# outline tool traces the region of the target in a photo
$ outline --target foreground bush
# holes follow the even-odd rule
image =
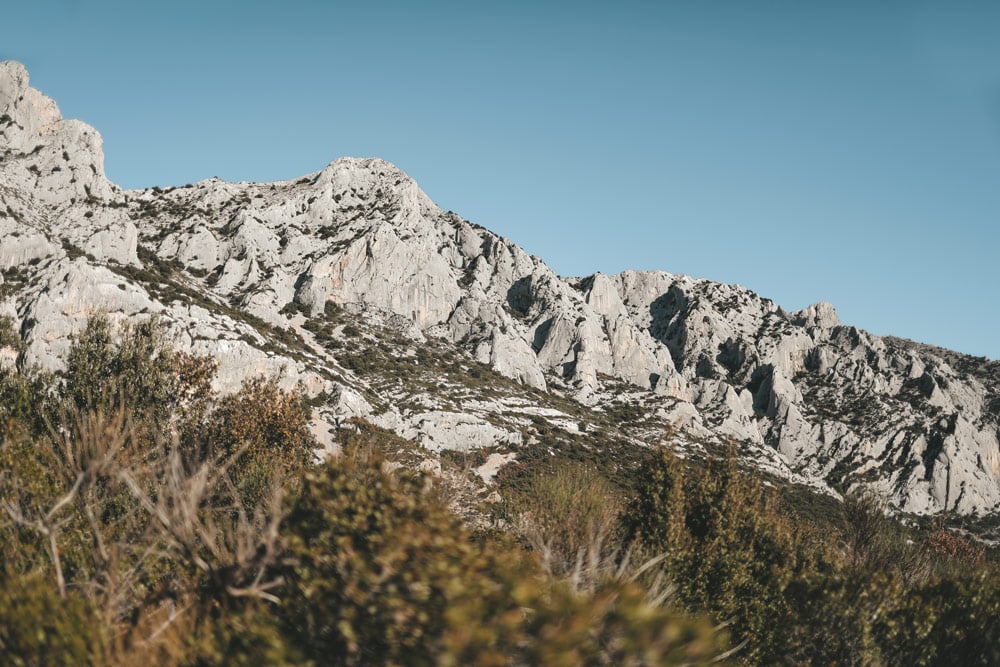
[[[102,664],[107,640],[102,634],[102,628],[91,623],[95,610],[82,596],[76,594],[60,599],[48,578],[37,573],[24,575],[0,575],[0,657],[2,664],[23,667],[94,665]]]
[[[58,653],[61,641],[77,651],[87,650],[98,664],[172,663],[226,644],[220,637],[247,638],[254,633],[223,630],[246,625],[248,605],[273,597],[270,569],[281,553],[280,524],[284,489],[277,483],[310,457],[315,445],[307,429],[308,413],[297,396],[280,391],[272,381],[255,381],[222,402],[209,389],[215,366],[207,359],[172,352],[155,320],[125,327],[116,338],[107,320],[93,319],[71,346],[67,373],[63,379],[7,370],[0,379],[1,397],[12,398],[0,450],[0,551],[12,592],[23,582],[32,584],[19,621],[39,632],[3,638],[4,664],[30,654],[26,636]],[[84,604],[92,618],[76,631],[44,632],[46,622],[62,623],[60,614],[35,615],[51,597],[67,613]],[[276,637],[274,614],[253,614],[260,635]],[[263,468],[257,485],[240,486],[248,471]],[[99,658],[88,637],[104,637],[107,654]],[[67,663],[86,664],[77,654]],[[187,633],[173,642],[180,627]],[[217,638],[208,643],[190,637]],[[242,464],[263,460],[256,468]],[[69,643],[77,635],[82,645]]]
[[[475,542],[434,491],[428,477],[409,471],[386,472],[385,462],[377,451],[360,447],[306,475],[302,493],[286,522],[294,565],[286,574],[291,586],[286,603],[285,626],[311,658],[345,664],[484,664],[608,665],[698,663],[718,654],[720,639],[706,622],[651,607],[639,587],[609,582],[592,595],[580,595],[564,584],[544,578],[533,558],[508,543]]]
[[[523,486],[509,491],[503,518],[511,524],[516,534],[539,557],[546,572],[555,577],[574,577],[583,585],[600,574],[592,571],[595,564],[603,564],[614,570],[624,548],[620,534],[621,492],[592,468],[575,462],[552,465],[545,470],[529,475]]]
[[[794,651],[789,644],[788,620],[795,617],[794,601],[784,595],[788,585],[807,573],[820,575],[829,568],[820,549],[816,548],[807,535],[777,510],[777,497],[756,479],[740,472],[734,455],[709,460],[705,467],[685,469],[675,455],[665,448],[651,457],[644,469],[628,515],[628,533],[653,552],[665,554],[665,569],[688,608],[708,611],[721,621],[728,621],[735,641],[745,643],[741,658],[767,664],[780,661]]]
[[[980,570],[928,581],[912,587],[903,594],[896,597],[881,622],[879,628],[883,636],[882,652],[887,664],[928,665],[1000,665],[1000,579],[995,572]]]
[[[626,514],[627,532],[651,551],[664,553],[663,572],[676,585],[679,598],[692,613],[708,613],[728,626],[738,647],[733,657],[746,664],[971,665],[1000,664],[1000,575],[985,561],[984,549],[939,526],[923,537],[886,516],[883,505],[870,495],[849,496],[844,503],[842,520],[817,525],[794,519],[782,510],[776,491],[764,485],[759,475],[739,470],[734,452],[701,465],[686,464],[668,449],[653,452],[640,473],[635,496]]]

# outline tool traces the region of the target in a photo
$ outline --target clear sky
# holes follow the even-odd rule
[[[436,1],[324,2],[35,0],[5,4],[0,22],[0,58],[25,62],[36,86],[57,100],[65,115],[93,124],[104,136],[107,174],[124,187],[181,184],[215,175],[228,180],[279,180],[317,170],[338,156],[380,156],[405,169],[438,204],[514,240],[564,275],[655,268],[744,285],[792,310],[823,299],[834,303],[844,323],[1000,359],[1000,2],[888,0],[791,1]]]

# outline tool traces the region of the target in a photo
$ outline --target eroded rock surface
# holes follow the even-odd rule
[[[893,338],[880,338],[841,323],[832,305],[823,302],[792,313],[742,287],[661,272],[638,272],[564,279],[510,241],[438,208],[407,174],[381,159],[342,158],[298,180],[271,183],[228,183],[213,179],[179,187],[124,192],[104,177],[101,137],[79,121],[63,120],[55,103],[31,87],[22,65],[0,62],[0,309],[15,315],[25,346],[16,363],[58,370],[73,335],[91,315],[104,312],[116,318],[159,317],[168,324],[178,346],[219,358],[218,389],[232,391],[247,377],[262,373],[280,377],[286,386],[300,385],[316,400],[316,423],[324,433],[348,417],[369,417],[435,450],[499,447],[515,455],[551,428],[577,437],[590,419],[628,408],[621,430],[638,444],[658,442],[667,428],[678,443],[735,440],[747,456],[775,474],[830,490],[873,484],[907,512],[990,513],[1000,508],[1000,371],[997,363]],[[572,400],[577,414],[528,411],[546,396]],[[483,366],[511,382],[479,377]]]

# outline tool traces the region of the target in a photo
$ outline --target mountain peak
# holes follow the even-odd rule
[[[824,329],[831,329],[841,324],[840,320],[833,305],[828,302],[822,301],[811,305],[803,309],[792,314],[792,319],[794,323],[800,326],[811,327],[818,327]]]
[[[359,158],[355,157],[339,157],[328,164],[316,177],[316,185],[330,185],[339,190],[371,190],[374,195],[379,189],[383,190],[416,187],[416,182],[402,170],[393,164],[380,158],[374,157]]]
[[[625,447],[656,445],[668,431],[681,448],[736,440],[747,458],[776,475],[833,493],[872,482],[902,509],[915,512],[991,512],[1000,507],[1000,383],[995,368],[968,357],[878,337],[841,324],[832,305],[820,302],[790,315],[771,301],[737,285],[661,272],[627,271],[617,275],[563,278],[513,243],[436,206],[404,171],[380,158],[343,157],[300,179],[264,184],[201,180],[197,185],[121,192],[104,179],[100,136],[82,122],[61,120],[56,104],[30,86],[23,66],[0,64],[0,312],[14,317],[25,346],[19,362],[58,370],[72,335],[92,313],[114,313],[121,318],[159,315],[185,350],[213,355],[219,362],[217,387],[228,391],[259,372],[307,388],[325,425],[362,415],[434,450],[495,446],[516,457],[523,446],[551,448],[560,441],[590,452],[615,441]]]
[[[29,86],[30,80],[28,72],[21,63],[14,61],[2,61],[0,65],[0,116],[6,120],[0,126],[5,142],[14,147],[20,144],[17,140],[26,141],[36,138],[46,129],[63,119],[55,101]]]
[[[389,173],[407,177],[405,173],[395,165],[379,157],[365,157],[341,156],[330,162],[325,169],[335,171],[339,169],[358,170],[368,170],[374,173]]]
[[[4,159],[0,166],[7,182],[16,182],[21,190],[28,191],[37,199],[52,204],[63,203],[71,199],[111,198],[117,190],[105,179],[103,145],[100,134],[92,127],[80,121],[63,119],[58,107],[54,101],[29,85],[29,76],[24,66],[15,61],[5,61],[0,64],[0,148]]]

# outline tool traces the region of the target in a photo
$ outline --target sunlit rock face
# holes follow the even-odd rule
[[[267,373],[315,398],[317,423],[335,427],[345,419],[362,416],[413,439],[432,451],[498,446],[513,453],[531,441],[538,421],[572,434],[627,398],[635,416],[619,428],[637,443],[657,444],[669,430],[680,447],[735,440],[747,457],[775,474],[833,492],[863,483],[876,487],[902,509],[914,512],[990,513],[1000,505],[1000,401],[998,364],[894,338],[880,338],[841,323],[832,305],[823,302],[792,313],[742,287],[656,271],[564,278],[508,240],[437,207],[409,176],[382,159],[341,158],[299,179],[273,183],[228,183],[214,179],[180,187],[125,192],[104,177],[101,135],[81,122],[62,119],[56,103],[29,86],[28,74],[19,63],[0,62],[0,313],[13,317],[25,344],[17,365],[61,369],[72,336],[96,313],[115,321],[158,316],[168,328],[177,347],[218,358],[217,389],[233,391],[248,377]],[[410,358],[414,372],[389,377],[379,367],[351,353],[361,345],[393,369]],[[448,355],[455,375],[430,380],[424,376]],[[543,395],[570,399],[574,408],[540,410]],[[511,380],[505,384],[477,379],[481,366]]]

